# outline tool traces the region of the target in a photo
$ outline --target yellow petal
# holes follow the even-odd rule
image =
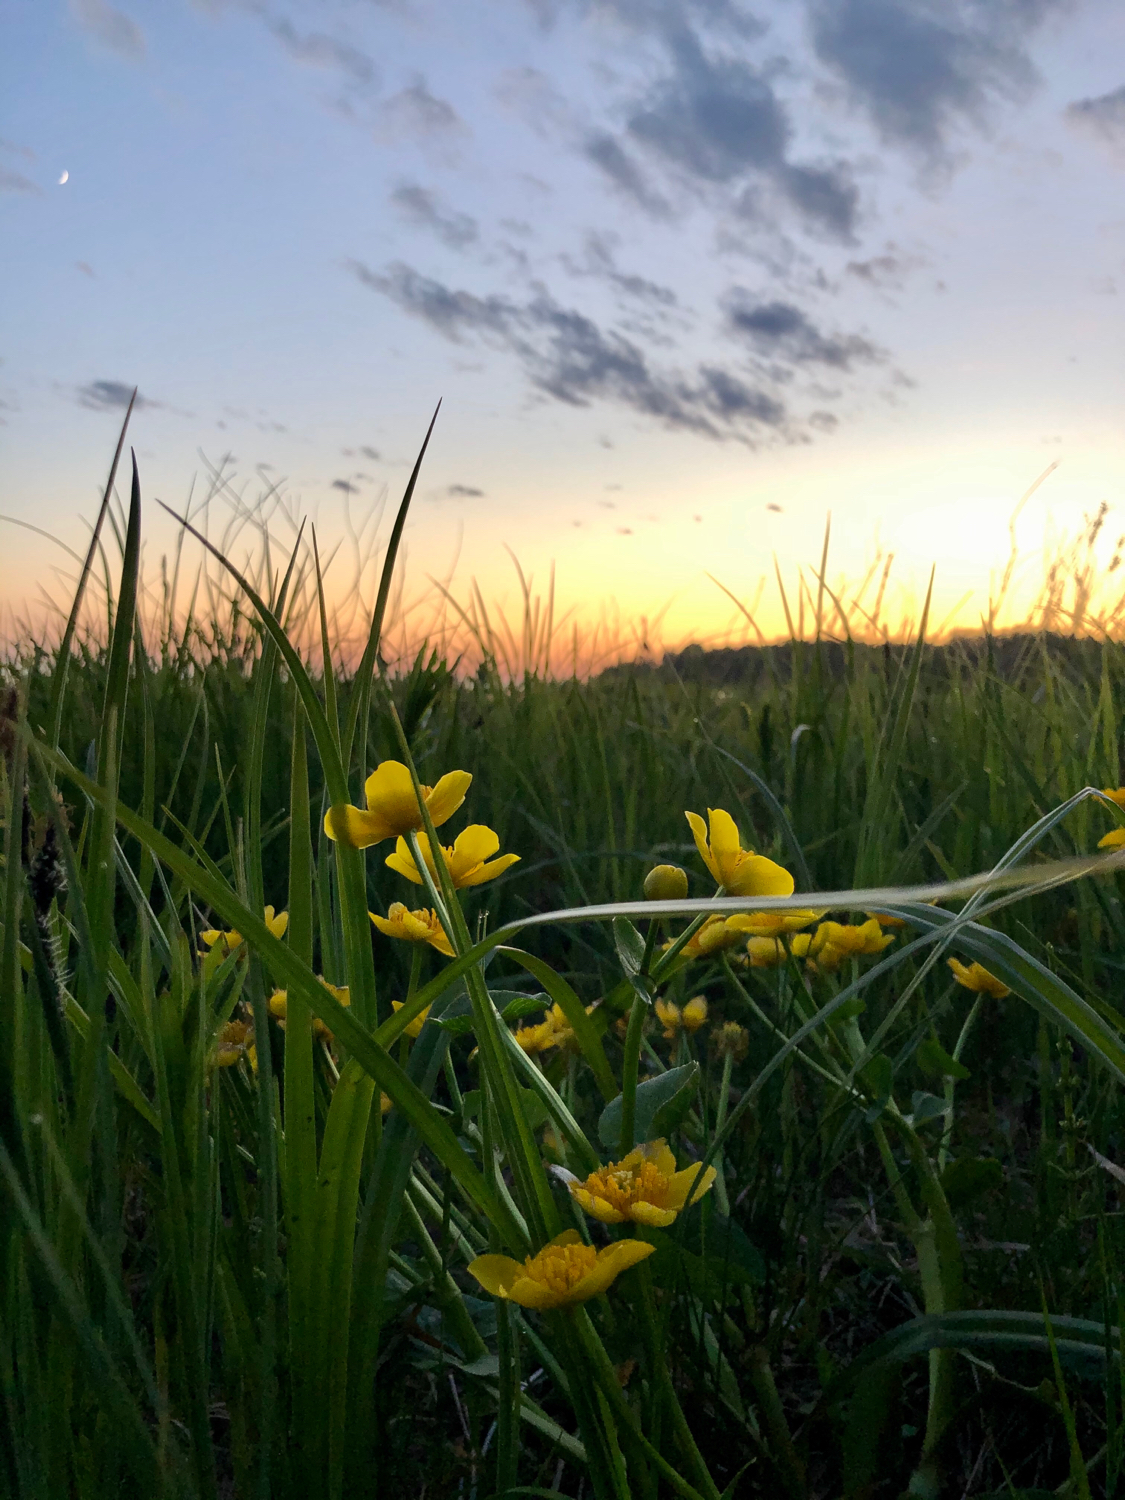
[[[495,831],[485,825],[468,825],[456,838],[453,845],[453,868],[463,867],[469,868],[488,859],[498,851],[500,844],[499,836]]]
[[[389,836],[381,820],[351,804],[330,807],[324,817],[324,830],[328,837],[354,848],[366,848]]]
[[[731,815],[722,809],[707,809],[710,828],[710,846],[713,858],[720,871],[725,873],[728,866],[736,860],[741,850],[740,833]]]
[[[639,1200],[630,1206],[628,1219],[649,1227],[661,1228],[670,1226],[677,1218],[677,1210],[668,1208],[662,1208],[643,1200]]]
[[[569,1292],[556,1289],[522,1273],[509,1289],[506,1295],[511,1300],[524,1307],[537,1310],[549,1310],[580,1299],[575,1297],[573,1289]]]
[[[419,886],[423,883],[412,854],[405,840],[400,837],[397,842],[395,851],[385,859],[385,865]]]
[[[571,1185],[571,1191],[573,1196],[585,1212],[601,1222],[613,1224],[625,1222],[626,1216],[613,1207],[607,1200],[592,1193],[584,1187]]]
[[[462,804],[472,779],[471,773],[459,770],[447,773],[440,778],[426,802],[434,827],[441,826]]]
[[[367,779],[365,789],[368,810],[381,827],[378,841],[410,831],[416,831],[423,826],[422,818],[409,769],[400,762],[390,760],[380,763]]]
[[[712,856],[708,843],[706,825],[702,817],[695,813],[689,811],[684,813],[691,829],[697,849],[709,872],[717,883],[721,883],[717,866]]]
[[[1099,842],[1097,847],[1103,849],[1110,849],[1120,847],[1125,844],[1125,828],[1117,828],[1106,834]]]
[[[583,1301],[604,1292],[617,1276],[655,1251],[656,1246],[637,1240],[628,1239],[616,1242],[600,1251],[596,1262],[589,1272],[579,1280],[571,1290],[567,1300],[572,1302]]]
[[[468,1270],[486,1291],[495,1296],[507,1297],[514,1282],[523,1275],[524,1269],[522,1264],[510,1257],[498,1254],[488,1254],[478,1257],[468,1265]]]
[[[787,896],[792,894],[795,884],[793,876],[781,866],[763,856],[749,855],[738,863],[737,868],[728,872],[726,881],[727,889],[734,895]]]
[[[667,1192],[666,1203],[669,1208],[679,1211],[687,1201],[702,1165],[697,1163],[681,1171],[677,1172],[672,1176]],[[707,1168],[700,1190],[694,1194],[693,1201],[709,1191],[716,1177],[716,1169],[712,1166]]]
[[[489,881],[497,877],[522,857],[516,854],[510,853],[501,856],[487,864],[483,864],[453,882],[457,888],[472,887]]]

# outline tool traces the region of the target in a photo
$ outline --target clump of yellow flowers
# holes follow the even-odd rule
[[[556,1169],[566,1182],[572,1196],[585,1212],[601,1222],[615,1224],[631,1221],[651,1227],[666,1227],[672,1224],[690,1196],[695,1200],[709,1191],[716,1177],[716,1167],[709,1166],[700,1179],[701,1163],[696,1163],[678,1172],[674,1155],[663,1138],[636,1147],[621,1160],[598,1169],[582,1180]]]

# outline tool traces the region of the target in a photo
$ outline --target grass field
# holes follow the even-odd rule
[[[577,679],[483,662],[466,676],[434,649],[386,677],[376,648],[398,540],[393,536],[364,660],[350,673],[305,662],[286,639],[319,626],[315,563],[302,540],[293,573],[259,567],[260,601],[232,579],[225,614],[143,635],[138,607],[142,510],[135,480],[112,592],[111,635],[13,651],[2,678],[0,965],[0,1491],[23,1497],[589,1496],[802,1497],[1115,1495],[1125,1466],[1125,1234],[1120,1199],[1125,1176],[1125,926],[1114,854],[1090,857],[1122,811],[1097,789],[1121,786],[1125,647],[1052,635],[878,647],[814,638],[737,656],[688,655]],[[444,838],[453,856],[423,859]]]

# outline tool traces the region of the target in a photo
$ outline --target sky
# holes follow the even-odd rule
[[[743,600],[767,636],[784,627],[774,561],[795,600],[801,573],[814,586],[830,514],[829,584],[854,590],[876,556],[895,555],[887,608],[914,609],[936,567],[934,618],[978,619],[1005,564],[1016,502],[1051,467],[1019,515],[1016,590],[1035,592],[1043,554],[1107,503],[1106,547],[1125,529],[1125,7],[1115,0],[289,0],[7,0],[0,73],[0,515],[0,596],[10,619],[33,610],[85,543],[130,390],[140,388],[130,434],[140,464],[149,565],[171,545],[173,524],[151,501],[184,510],[220,469],[245,500],[275,485],[291,513],[313,517],[325,550],[398,500],[437,400],[443,401],[406,535],[406,577],[416,590],[432,577],[519,609],[513,555],[540,591],[554,564],[559,599],[577,618],[662,619],[668,639],[712,639]],[[351,588],[345,545],[328,586]]]

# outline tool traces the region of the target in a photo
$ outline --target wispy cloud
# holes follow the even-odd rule
[[[449,102],[434,95],[423,78],[419,77],[411,85],[385,100],[379,107],[375,138],[388,144],[404,139],[426,141],[466,133],[467,126]]]
[[[397,188],[391,195],[391,200],[404,216],[416,225],[432,232],[450,248],[462,249],[479,240],[479,225],[470,215],[444,207],[435,193],[416,183],[408,183]]]
[[[446,492],[451,498],[483,498],[486,494],[481,488],[460,483],[455,483],[448,486]]]
[[[40,195],[42,190],[35,182],[16,170],[0,166],[0,191],[24,193],[34,195]]]
[[[1066,116],[1070,122],[1091,130],[1103,138],[1115,144],[1125,144],[1125,85],[1108,93],[1075,101],[1067,107]]]
[[[80,405],[92,410],[107,411],[127,408],[134,389],[132,385],[115,380],[97,379],[77,388],[75,394]],[[161,403],[138,394],[135,404],[135,410],[159,407]]]
[[[612,329],[604,329],[584,313],[562,306],[542,288],[525,302],[495,293],[483,297],[450,287],[399,262],[380,273],[355,260],[348,267],[360,281],[454,342],[482,341],[515,356],[531,386],[540,393],[570,406],[587,406],[596,401],[612,402],[671,427],[713,438],[735,438],[752,443],[765,434],[782,435],[787,427],[787,410],[775,396],[750,384],[736,371],[701,363],[693,373],[656,370],[638,345]]]
[[[268,28],[290,55],[300,62],[310,66],[337,71],[351,84],[364,89],[371,88],[377,85],[377,71],[372,57],[366,52],[341,39],[322,32],[299,33],[288,19],[282,18],[267,18]]]
[[[127,60],[137,61],[144,57],[146,49],[144,35],[137,23],[104,0],[69,0],[70,13],[82,28],[99,43]]]

